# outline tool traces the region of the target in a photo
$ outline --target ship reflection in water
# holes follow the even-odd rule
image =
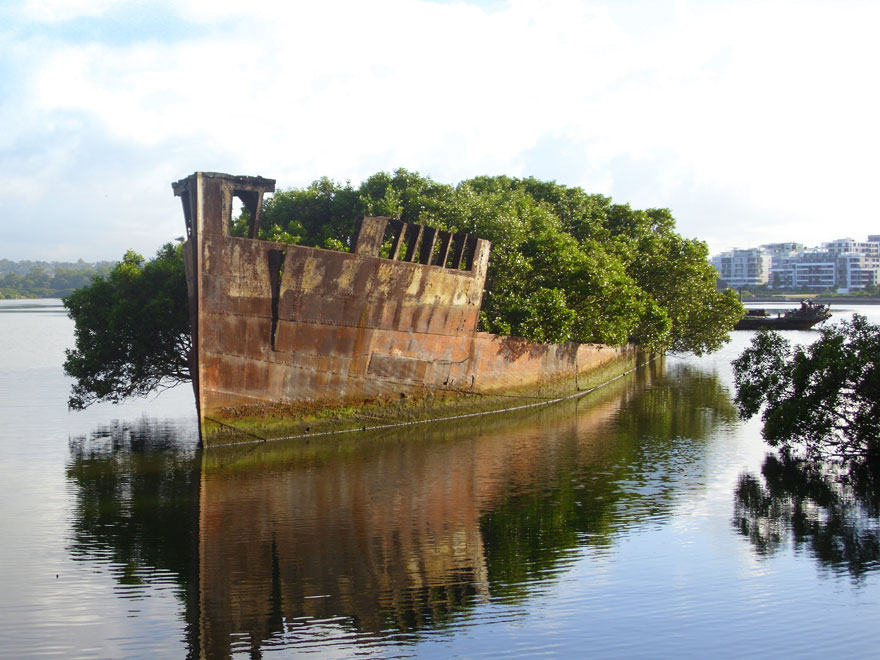
[[[323,644],[325,635],[370,639],[404,635],[440,626],[459,613],[493,597],[492,549],[508,542],[493,535],[511,532],[480,521],[511,496],[544,488],[579,458],[565,453],[598,451],[590,440],[577,444],[575,438],[598,438],[594,433],[611,419],[635,388],[643,385],[646,374],[579,408],[551,409],[514,418],[484,418],[441,428],[417,428],[384,437],[317,439],[311,444],[245,446],[207,452],[204,460],[199,525],[201,640],[208,657],[224,657],[237,639],[259,647],[273,639],[296,639],[297,647]],[[557,424],[560,412],[568,417],[548,443],[546,425]],[[560,551],[549,543],[546,552]]]
[[[357,653],[416,641],[418,634],[461,622],[486,603],[516,603],[531,596],[563,571],[584,547],[606,553],[629,526],[666,518],[679,491],[705,487],[705,440],[712,430],[736,417],[727,392],[711,375],[683,368],[665,376],[660,360],[584,399],[515,415],[492,416],[380,435],[353,435],[187,452],[171,451],[157,429],[116,429],[100,450],[91,439],[75,444],[68,474],[78,496],[71,551],[81,559],[113,557],[120,583],[136,576],[149,583],[151,572],[177,575],[191,657],[219,658],[274,647],[306,649],[327,645]]]

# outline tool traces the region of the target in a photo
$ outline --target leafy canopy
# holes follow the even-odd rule
[[[715,290],[716,273],[708,261],[706,244],[677,235],[673,217],[667,209],[634,210],[578,188],[531,179],[480,176],[451,186],[403,169],[372,175],[357,188],[322,178],[303,188],[280,191],[266,200],[259,229],[260,239],[348,251],[357,215],[383,215],[456,232],[468,232],[493,242],[480,320],[480,330],[539,341],[620,344],[634,342],[649,350],[706,352],[719,348],[744,310],[732,292],[720,293]],[[151,262],[130,251],[111,273],[68,297],[65,303],[76,324],[76,349],[68,352],[65,370],[77,379],[69,405],[80,409],[97,400],[115,401],[189,379],[189,321],[184,267],[180,248],[165,245]],[[232,224],[232,235],[246,236],[250,221],[246,211]]]
[[[759,331],[747,349],[733,362],[736,390],[736,402],[743,417],[753,417],[763,408],[763,436],[771,446],[779,447],[786,453],[799,451],[812,459],[828,459],[863,465],[877,465],[880,458],[880,326],[869,323],[865,317],[853,314],[852,320],[822,329],[818,339],[809,346],[795,346],[774,331]]]
[[[392,174],[381,172],[366,179],[358,189],[323,178],[304,188],[279,191],[267,201],[260,227],[260,238],[334,249],[348,249],[357,215],[383,215],[452,231],[472,233],[493,243],[481,318],[481,330],[520,336],[536,341],[622,344],[632,341],[652,350],[708,352],[721,347],[744,310],[733,292],[716,292],[716,273],[708,262],[708,247],[701,241],[685,239],[675,232],[675,220],[667,209],[632,210],[628,205],[612,204],[609,198],[552,182],[497,176],[480,176],[451,186],[400,168]],[[232,231],[244,236],[249,218],[242,216]]]
[[[166,243],[152,260],[145,262],[142,256],[129,250],[119,264],[106,276],[98,276],[87,286],[79,289],[64,299],[64,304],[75,324],[75,349],[66,351],[65,372],[76,379],[69,400],[69,407],[80,410],[99,400],[117,402],[134,395],[145,395],[158,388],[170,386],[190,380],[189,353],[191,342],[187,290],[181,247]]]

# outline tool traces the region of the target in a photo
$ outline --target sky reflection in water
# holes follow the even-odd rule
[[[24,649],[82,657],[250,655],[276,647],[292,652],[320,651],[321,657],[404,657],[579,655],[585,650],[604,657],[709,653],[730,657],[758,651],[814,656],[843,649],[862,655],[874,648],[870,622],[877,613],[877,499],[839,505],[841,524],[818,504],[800,505],[760,472],[764,453],[755,424],[738,422],[730,398],[728,361],[747,341],[740,333],[724,354],[702,358],[671,358],[584,400],[513,416],[316,442],[272,443],[200,452],[195,448],[193,419],[132,416],[75,435],[61,451],[58,424],[33,438],[45,454],[43,483],[55,495],[35,520],[4,510],[23,537],[51,536],[32,552],[7,539],[3,573],[7,602],[0,626],[5,657],[19,657]],[[26,506],[36,494],[26,490],[18,499]],[[3,442],[5,459],[13,440]]]

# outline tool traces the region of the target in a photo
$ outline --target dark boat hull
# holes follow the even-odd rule
[[[803,301],[800,308],[782,311],[773,316],[763,309],[747,310],[747,314],[735,325],[734,330],[756,330],[761,329],[784,330],[807,330],[832,316],[827,305],[819,305]]]
[[[825,318],[804,319],[780,317],[768,317],[764,318],[756,317],[744,317],[734,327],[735,330],[757,330],[763,328],[777,330],[807,330],[825,320]]]

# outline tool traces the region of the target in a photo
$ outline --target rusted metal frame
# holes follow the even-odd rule
[[[465,269],[468,271],[472,271],[473,269],[477,243],[477,237],[472,235],[468,235],[465,244],[466,244],[465,251]]]
[[[436,260],[434,264],[442,267],[446,267],[447,262],[449,255],[451,240],[452,236],[449,232],[443,231],[439,231],[438,233],[440,240],[440,248],[438,252]]]
[[[355,224],[354,231],[350,238],[350,249],[353,254],[356,250],[357,243],[360,236],[361,231],[363,223],[364,217],[363,215],[360,215],[355,218]]]
[[[426,265],[430,265],[433,254],[438,232],[437,228],[424,226],[424,228],[419,255],[419,263]]]
[[[469,234],[463,233],[455,233],[452,237],[454,244],[454,249],[452,250],[451,269],[460,270],[461,268],[465,253],[465,244]]]
[[[249,238],[256,239],[259,237],[259,233],[262,205],[262,192],[254,190],[233,189],[233,196],[238,197],[250,214]]]
[[[403,244],[406,232],[408,228],[408,224],[396,219],[390,219],[388,224],[394,233],[394,237],[388,258],[392,260],[397,260],[399,255],[401,245]]]
[[[185,188],[176,193],[180,196],[182,203],[185,221],[185,225],[187,238],[193,237],[193,222],[194,212],[192,206],[190,189]]]
[[[194,190],[195,186],[195,177],[191,176],[173,183],[172,188],[175,195],[181,198],[184,215],[187,238],[192,237],[196,231],[195,223],[196,215],[195,203],[197,197]]]
[[[403,260],[407,262],[413,262],[419,242],[421,241],[425,227],[423,225],[409,224],[406,230],[406,242],[407,248]]]
[[[357,220],[352,252],[358,254],[369,256],[379,256],[384,239],[386,229],[389,218],[382,216],[369,217],[360,216]]]

